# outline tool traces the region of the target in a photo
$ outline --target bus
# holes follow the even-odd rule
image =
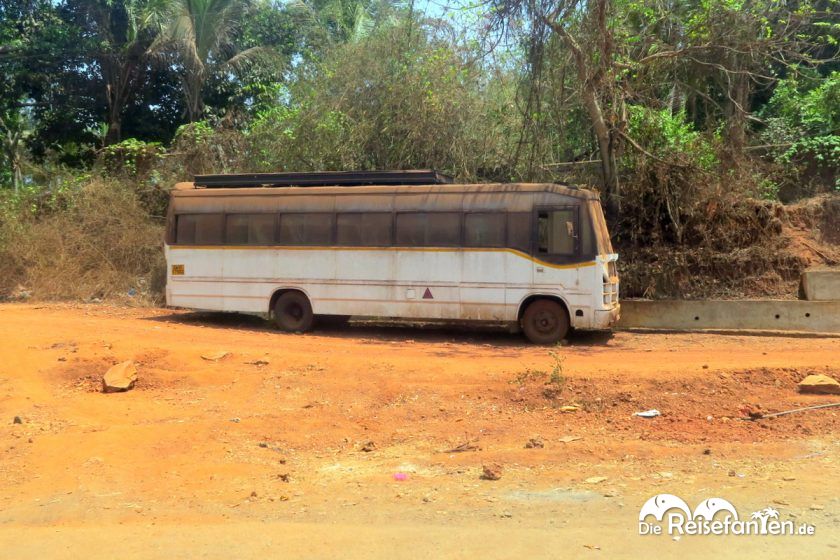
[[[172,191],[167,216],[165,251],[167,266],[166,303],[171,307],[256,314],[273,319],[282,331],[299,332],[311,330],[317,316],[393,318],[417,320],[480,321],[509,324],[537,344],[553,344],[565,338],[570,329],[609,329],[619,318],[617,255],[613,250],[598,195],[593,191],[554,183],[458,184],[434,172],[411,172],[221,175],[197,176],[193,183],[179,183]]]

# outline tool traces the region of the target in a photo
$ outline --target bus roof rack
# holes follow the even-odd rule
[[[323,186],[347,186],[392,185],[416,185],[449,184],[453,183],[453,178],[433,170],[401,170],[397,171],[357,171],[335,172],[295,172],[236,174],[195,175],[194,187],[213,188],[277,187],[292,186],[306,187]]]

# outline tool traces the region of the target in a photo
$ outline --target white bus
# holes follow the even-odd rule
[[[545,345],[565,338],[569,329],[609,329],[619,318],[617,265],[597,193],[556,184],[362,184],[337,173],[320,175],[308,182],[305,174],[278,174],[198,177],[195,183],[179,183],[170,195],[165,248],[167,264],[166,304],[183,308],[249,313],[272,317],[281,330],[299,332],[310,330],[317,315],[506,322],[520,327],[530,341]],[[375,178],[367,182],[410,183],[429,175],[406,175],[407,180]]]

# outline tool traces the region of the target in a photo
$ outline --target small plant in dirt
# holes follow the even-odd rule
[[[526,386],[534,382],[540,381],[544,379],[548,376],[547,372],[528,368],[528,369],[518,373],[512,382],[519,386],[521,388]]]
[[[555,399],[561,395],[566,383],[566,378],[563,372],[563,357],[559,355],[555,350],[548,353],[553,361],[552,369],[545,384],[543,391],[543,395],[549,399]]]
[[[519,386],[520,389],[532,384],[541,383],[543,386],[542,393],[545,398],[553,400],[559,397],[563,390],[566,384],[566,378],[563,372],[563,357],[559,355],[556,351],[552,351],[548,353],[552,360],[552,365],[550,371],[529,368],[519,373],[512,382]]]

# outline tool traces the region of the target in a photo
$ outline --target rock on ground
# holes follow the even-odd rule
[[[805,377],[798,385],[799,392],[806,393],[831,394],[840,394],[840,383],[836,380],[823,374],[811,375]]]
[[[483,472],[481,478],[485,480],[499,480],[502,476],[502,472],[503,470],[501,465],[497,463],[484,464],[482,468]]]
[[[103,377],[103,392],[106,393],[127,391],[133,388],[138,378],[136,366],[133,361],[129,360],[111,367]]]

